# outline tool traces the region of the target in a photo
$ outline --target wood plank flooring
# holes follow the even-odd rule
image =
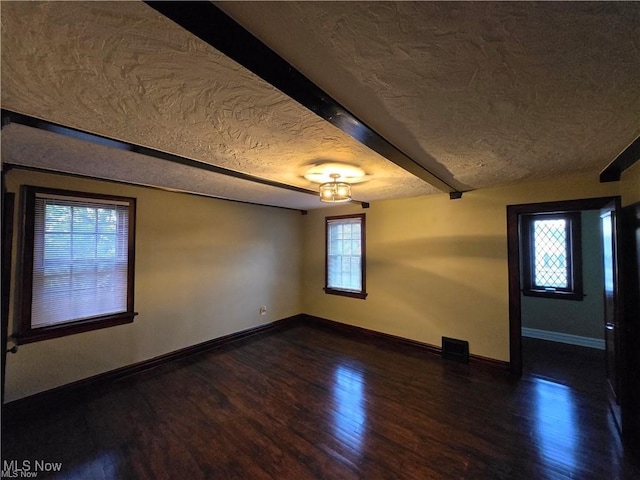
[[[101,387],[56,412],[31,417],[16,424],[3,422],[2,461],[27,462],[33,472],[36,461],[63,463],[61,472],[39,472],[38,478],[77,479],[341,479],[640,479],[639,470],[623,452],[604,399],[578,388],[528,373],[518,381],[510,380],[505,373],[443,360],[434,355],[347,336],[315,326],[300,325],[274,333],[259,335],[230,346],[192,356]]]
[[[606,401],[607,388],[605,366],[605,352],[602,350],[543,340],[523,337],[522,341],[523,363],[523,373],[527,376],[533,376],[568,386],[574,390],[578,390],[588,395],[599,397]]]

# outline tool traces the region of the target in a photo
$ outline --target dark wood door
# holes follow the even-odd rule
[[[621,339],[624,355],[622,359],[624,365],[625,379],[622,383],[625,388],[625,396],[622,402],[625,407],[622,415],[624,428],[623,432],[626,444],[634,450],[636,457],[640,459],[640,350],[638,346],[640,342],[640,202],[623,207],[621,217],[621,247],[619,257],[623,269],[624,301],[623,313],[624,317],[624,335]]]
[[[620,279],[618,261],[618,228],[619,202],[612,202],[601,209],[601,230],[603,246],[604,276],[604,323],[606,358],[606,374],[609,391],[609,400],[611,409],[619,429],[623,432],[623,392],[624,386],[621,338],[624,334],[624,321],[621,313],[620,290]]]
[[[1,236],[2,240],[1,297],[1,322],[0,320],[1,338],[0,343],[3,349],[0,355],[1,365],[1,393],[0,404],[4,404],[4,392],[6,363],[8,331],[8,316],[10,296],[11,268],[13,227],[15,195],[5,191],[3,179],[2,184],[2,223]]]

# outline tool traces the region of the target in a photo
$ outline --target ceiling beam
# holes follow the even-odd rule
[[[1,114],[3,127],[11,123],[19,124],[48,131],[95,144],[132,152],[168,161],[185,166],[199,169],[256,183],[315,196],[319,196],[318,191],[289,185],[225,168],[204,162],[195,160],[132,143],[117,140],[104,136],[95,134],[11,111],[2,109]]]
[[[246,201],[206,194],[180,190],[159,186],[112,179],[62,171],[55,169],[40,167],[36,167],[11,163],[3,163],[3,175],[12,170],[18,170],[56,175],[61,176],[91,180],[96,180],[113,184],[131,186],[165,192],[175,193],[179,193],[191,196],[219,200],[224,202],[228,202],[272,208],[299,212],[303,215],[307,215],[307,210],[297,208]]]
[[[288,96],[361,143],[410,173],[446,193],[453,193],[455,198],[459,198],[461,193],[404,153],[354,115],[290,64],[216,6],[208,1],[183,2],[177,1],[145,1],[145,3],[203,41],[257,75]]]
[[[92,133],[8,110],[1,109],[1,124],[2,128],[12,123],[19,124],[47,131],[99,145],[140,154],[168,161],[185,166],[199,169],[255,183],[320,197],[318,191],[295,186],[274,181],[200,161],[195,160],[143,146]],[[369,203],[353,199],[351,203],[359,204],[364,208],[369,208]]]
[[[619,181],[621,177],[622,172],[630,167],[640,159],[640,137],[638,137],[613,160],[600,174],[600,183]]]

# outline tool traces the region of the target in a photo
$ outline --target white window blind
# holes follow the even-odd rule
[[[128,239],[129,211],[127,203],[41,194],[37,194],[35,200],[33,274],[31,327],[35,328],[120,313],[127,311],[128,254]]]
[[[327,287],[337,289],[358,292],[362,291],[362,228],[361,218],[347,218],[343,219],[327,219],[327,226],[327,274]]]

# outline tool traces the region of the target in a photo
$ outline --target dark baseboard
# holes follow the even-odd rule
[[[417,352],[440,356],[441,348],[436,346],[409,339],[305,314],[298,314],[272,323],[255,327],[214,339],[133,364],[83,379],[7,403],[2,406],[3,425],[12,424],[22,418],[33,416],[35,411],[41,414],[81,401],[84,396],[101,387],[121,379],[148,371],[152,369],[195,354],[232,345],[255,336],[266,334],[293,327],[302,323],[325,329],[382,346],[394,348],[405,352],[409,349]],[[468,363],[508,372],[510,363],[470,354]]]
[[[338,332],[354,338],[362,339],[379,344],[401,348],[403,351],[409,348],[434,355],[441,356],[442,351],[441,347],[409,339],[356,326],[346,324],[306,314],[302,314],[300,318],[308,324]],[[479,355],[469,354],[469,363],[497,370],[508,372],[510,371],[510,366],[509,362],[502,361],[481,356]]]
[[[67,384],[7,403],[2,406],[2,414],[3,424],[10,423],[26,416],[32,416],[34,412],[48,412],[63,405],[76,402],[89,392],[101,386],[131,376],[192,355],[214,349],[218,349],[255,336],[282,330],[298,324],[302,317],[302,313],[290,317],[217,338],[133,364],[112,370]]]

